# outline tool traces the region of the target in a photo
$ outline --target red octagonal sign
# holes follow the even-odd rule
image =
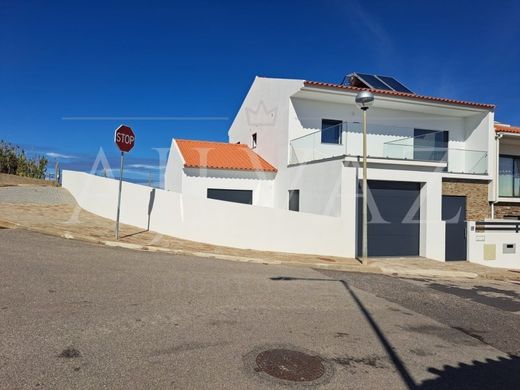
[[[116,129],[115,134],[115,142],[119,149],[123,152],[128,152],[134,147],[135,139],[135,135],[132,129],[125,125],[121,125]]]

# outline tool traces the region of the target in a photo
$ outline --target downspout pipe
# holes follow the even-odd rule
[[[503,134],[498,132],[495,136],[496,143],[495,146],[496,147],[495,154],[495,159],[496,167],[495,165],[494,192],[494,200],[491,204],[491,218],[495,220],[495,206],[498,202],[499,194],[499,152],[500,140],[503,136]]]

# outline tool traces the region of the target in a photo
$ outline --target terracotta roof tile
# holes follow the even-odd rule
[[[277,169],[271,165],[246,145],[215,142],[187,140],[175,140],[184,159],[185,163],[185,167],[198,168],[226,169],[235,170],[258,171],[277,172]]]
[[[492,104],[477,103],[451,99],[426,96],[409,93],[386,90],[362,88],[351,86],[320,82],[312,81],[304,81],[305,86],[310,86],[332,88],[348,90],[356,92],[358,91],[369,90],[375,94],[396,96],[419,100],[424,100],[436,102],[467,106],[488,109],[494,109],[496,105]]]
[[[496,132],[505,133],[509,133],[520,134],[520,127],[512,126],[507,125],[495,124],[495,130]]]

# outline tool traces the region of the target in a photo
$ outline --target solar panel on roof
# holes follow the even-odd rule
[[[389,86],[375,76],[373,75],[358,73],[355,75],[371,88],[376,89],[389,90],[393,90]]]
[[[401,92],[410,93],[414,93],[400,82],[394,78],[387,76],[373,75],[361,73],[353,73],[348,76],[350,85],[358,87],[364,87],[368,88],[384,90]],[[344,81],[348,78],[345,76]]]
[[[395,78],[387,76],[383,76],[377,75],[377,78],[381,80],[389,86],[394,90],[399,92],[414,93],[410,90],[397,80]]]

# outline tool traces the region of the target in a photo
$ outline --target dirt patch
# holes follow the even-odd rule
[[[386,357],[382,356],[374,355],[369,355],[361,358],[349,356],[344,357],[340,357],[331,359],[331,361],[338,364],[342,366],[351,367],[357,365],[364,365],[369,366],[375,368],[385,368],[388,366],[384,363],[386,362]]]
[[[68,347],[59,354],[58,357],[65,358],[76,358],[81,357],[81,355],[80,351],[73,347]]]

